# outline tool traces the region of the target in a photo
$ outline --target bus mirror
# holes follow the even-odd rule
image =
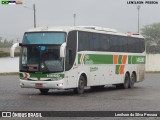
[[[64,58],[65,56],[66,43],[63,43],[60,48],[60,57]]]
[[[15,48],[19,46],[21,44],[18,43],[16,43],[12,45],[10,51],[10,57],[14,58],[12,57],[14,57]]]
[[[22,43],[19,43],[19,46],[22,46]]]

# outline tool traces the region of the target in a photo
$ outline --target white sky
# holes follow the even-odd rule
[[[107,27],[111,28],[116,29],[120,32],[129,32],[136,33],[137,31],[138,12],[137,7],[138,5],[127,4],[127,0],[23,0],[23,4],[27,6],[32,8],[33,3],[37,4],[36,5],[37,27],[44,26],[71,26],[73,25],[73,15],[75,12],[77,16],[76,19],[76,25],[83,25],[87,26],[91,25],[94,26]],[[0,35],[4,38],[14,39],[18,38],[21,39],[24,32],[29,29],[33,27],[33,11],[30,9],[24,8],[23,5],[4,5],[0,4]],[[154,5],[152,4],[149,5],[145,4],[141,4],[140,15],[140,27],[141,29],[144,25],[151,24],[156,22],[160,22],[160,0],[155,0],[159,3]],[[141,0],[144,1],[146,0]]]

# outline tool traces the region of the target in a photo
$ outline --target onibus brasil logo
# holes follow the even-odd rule
[[[1,4],[5,5],[16,4],[23,4],[23,0],[1,0]]]

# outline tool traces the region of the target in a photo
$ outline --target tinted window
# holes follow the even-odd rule
[[[92,47],[94,48],[91,48],[95,51],[99,51],[100,47],[99,40],[99,34],[94,34],[93,32],[92,37],[92,41],[91,39],[92,43]]]
[[[38,33],[34,32],[36,33],[25,33],[23,39],[22,43],[25,44],[60,44],[64,43],[66,34],[61,32],[62,33],[54,32],[48,32]]]
[[[130,37],[114,35],[103,34],[87,32],[79,32],[79,40],[78,44],[79,48],[77,49],[80,51],[86,51],[84,50],[92,51],[96,51],[119,52],[124,52],[139,53],[144,52],[145,48],[144,43],[144,39]]]
[[[139,41],[140,47],[140,52],[144,52],[145,50],[145,44],[144,39],[140,39]]]
[[[100,42],[100,49],[99,47],[100,51],[109,51],[110,46],[109,45],[109,35],[101,34],[100,34],[99,38],[100,36],[99,44]]]
[[[111,52],[115,52],[119,51],[119,45],[118,41],[117,36],[115,36],[111,35],[110,38],[110,50]]]
[[[135,38],[128,38],[128,52],[136,52],[136,46],[135,48],[136,42],[134,39]]]
[[[90,45],[89,40],[89,34],[84,32],[80,32],[78,33],[79,35],[79,39],[78,37],[79,41],[78,43],[79,45],[78,50],[80,51],[84,50],[82,51],[89,50],[89,43]]]
[[[127,37],[123,37],[119,36],[119,52],[127,52],[128,50],[127,51],[128,47],[127,42],[128,42],[126,38]]]
[[[76,31],[72,31],[68,33],[67,43],[66,50],[66,54],[65,69],[67,70],[71,69],[74,63],[76,55],[77,41],[77,32]]]

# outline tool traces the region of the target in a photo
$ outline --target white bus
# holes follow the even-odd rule
[[[91,26],[76,26],[74,27],[52,27],[36,28],[32,29],[25,33],[22,42],[18,45],[21,46],[20,61],[20,86],[23,88],[34,88],[39,89],[42,94],[48,93],[49,89],[73,89],[76,93],[80,94],[84,92],[85,87],[98,88],[102,88],[108,84],[112,84],[119,88],[123,88],[125,89],[134,87],[134,83],[142,81],[144,79],[145,63],[145,46],[144,39],[141,35],[127,34],[120,33],[113,29],[104,28]]]

